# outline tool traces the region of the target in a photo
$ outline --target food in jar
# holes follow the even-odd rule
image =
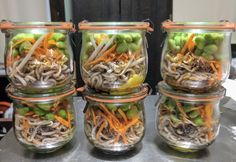
[[[22,101],[14,103],[15,112],[14,117],[14,122],[15,134],[18,140],[23,144],[30,148],[35,149],[39,151],[42,150],[46,150],[55,148],[59,148],[72,139],[74,133],[75,125],[74,113],[71,107],[69,99],[62,99],[54,102],[39,102],[33,103],[35,102]]]
[[[44,87],[48,88],[68,82],[71,77],[72,70],[70,66],[70,57],[68,52],[67,39],[66,35],[64,33],[54,32],[44,34],[19,33],[12,37],[8,44],[6,58],[6,66],[7,74],[14,85],[18,87],[30,87],[35,88]]]
[[[219,112],[218,105],[211,102],[182,102],[178,100],[170,98],[171,97],[166,97],[163,102],[159,104],[159,118],[157,122],[159,134],[172,146],[180,147],[188,149],[189,148],[193,148],[196,150],[201,149],[210,144],[214,140],[218,133],[219,129]]]
[[[83,42],[81,54],[81,71],[82,77],[85,83],[92,88],[96,89],[96,90],[109,92],[113,91],[126,91],[130,89],[135,88],[141,85],[144,81],[147,71],[147,67],[146,48],[145,50],[142,36],[140,32],[130,33],[109,34],[103,33],[97,33],[93,34],[86,31],[83,36]]]
[[[88,104],[85,115],[85,133],[91,143],[95,145],[95,147],[108,151],[117,151],[128,150],[132,148],[136,144],[141,141],[144,134],[144,125],[143,106],[139,103],[134,103],[116,104],[110,103],[108,104],[100,103],[98,104]]]
[[[228,75],[227,72],[229,65],[229,63],[224,59],[228,57],[224,50],[226,45],[224,42],[225,37],[223,33],[198,33],[176,32],[170,32],[167,39],[166,46],[167,46],[163,54],[161,72],[164,79],[168,84],[177,89],[184,90],[192,92],[203,92],[218,86],[225,78]]]

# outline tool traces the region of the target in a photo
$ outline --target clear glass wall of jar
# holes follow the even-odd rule
[[[13,101],[13,105],[14,111],[13,120],[14,118],[13,125],[14,131],[17,141],[28,149],[40,153],[45,153],[52,152],[60,148],[70,141],[73,138],[75,130],[75,111],[73,105],[73,100],[72,95],[76,90],[72,87],[62,93],[58,94],[54,93],[48,94],[34,94],[29,95],[27,94],[23,94],[17,90],[12,86],[8,86],[7,91],[9,96]]]
[[[159,94],[160,94],[157,109],[157,118],[156,120],[158,133],[166,143],[175,149],[184,152],[193,152],[205,148],[211,144],[216,138],[218,134],[220,126],[220,104],[219,106],[220,100],[225,94],[225,90],[222,86],[218,90],[203,94],[196,94],[186,93],[178,91],[174,91],[170,86],[163,82],[159,82],[158,86]]]
[[[84,130],[88,140],[95,147],[105,152],[115,154],[119,154],[130,150],[134,148],[137,144],[141,142],[145,132],[145,127],[144,104],[144,99],[147,95],[148,89],[147,87],[143,87],[135,93],[129,95],[119,96],[104,96],[100,94],[92,93],[87,89],[85,93],[85,98],[87,102],[84,112],[85,113],[84,122]]]
[[[138,87],[142,85],[145,79],[147,73],[148,65],[147,48],[146,43],[145,33],[152,30],[147,22],[79,22],[79,28],[82,33],[82,47],[80,55],[80,69],[82,78],[85,84],[98,91],[104,91],[113,94],[114,92],[118,92],[129,93],[133,89]]]
[[[231,33],[234,29],[234,23],[224,22],[210,22],[206,23],[196,22],[173,22],[167,21],[162,24],[163,29],[167,32],[167,35],[165,43],[162,54],[161,67],[161,73],[164,81],[175,89],[188,91],[193,93],[200,92],[208,92],[208,90],[213,89],[221,85],[224,80],[228,78],[229,74],[231,59]]]
[[[21,90],[26,93],[46,93],[57,90],[62,88],[71,81],[73,74],[73,57],[69,38],[69,34],[73,29],[72,23],[56,22],[13,22],[3,21],[0,25],[2,32],[5,33],[5,38],[6,42],[5,47],[5,65],[6,73],[9,79],[13,86]]]

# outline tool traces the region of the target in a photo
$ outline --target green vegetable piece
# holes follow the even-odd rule
[[[194,123],[198,126],[200,126],[204,125],[204,121],[203,120],[200,116],[194,119]]]
[[[120,43],[116,49],[116,52],[119,54],[127,52],[128,48],[128,46],[126,42],[121,42],[123,43]]]
[[[12,38],[12,40],[14,43],[20,40],[25,39],[25,33],[22,33],[18,34]]]
[[[32,44],[28,41],[24,41],[23,44],[22,42],[19,48],[19,51],[21,54],[25,52],[30,50],[32,48]]]
[[[166,106],[167,109],[171,111],[175,111],[174,110],[176,106],[175,100],[174,102],[173,100],[169,98],[167,101]]]
[[[132,33],[131,36],[134,43],[138,43],[141,38],[141,34],[137,33]]]
[[[108,109],[112,111],[116,111],[117,109],[116,105],[112,104],[107,104],[106,107],[107,105]]]
[[[193,119],[200,115],[198,111],[191,111],[189,115],[189,117]]]
[[[130,108],[132,104],[124,104],[126,105],[122,105],[121,108],[122,111],[128,111]]]
[[[198,56],[200,56],[202,54],[202,50],[198,48],[196,48],[194,54]]]
[[[50,103],[38,103],[37,106],[41,109],[45,111],[50,111],[50,110],[53,105]]]
[[[180,52],[181,48],[180,46],[176,46],[175,50],[176,52]]]
[[[127,111],[126,114],[127,118],[130,119],[134,118],[134,117],[138,116],[139,111],[136,109],[131,109]]]
[[[42,35],[43,34],[34,34],[34,38],[35,40],[39,39]]]
[[[213,54],[217,52],[218,51],[218,47],[214,44],[211,44],[204,47],[204,52],[207,54]]]
[[[83,40],[87,41],[85,42],[90,42],[90,40],[91,42],[90,37],[92,37],[92,34],[86,32],[83,36]]]
[[[139,48],[140,47],[136,44],[134,43],[130,43],[132,44],[129,44],[129,48],[132,53],[136,52]]]
[[[197,48],[202,50],[203,49],[205,45],[205,41],[204,37],[199,35],[199,37],[198,35],[195,39],[195,41]]]
[[[36,114],[40,116],[44,116],[46,113],[46,112],[39,108],[34,108],[32,109],[35,113]]]
[[[169,49],[174,51],[176,48],[175,41],[173,39],[169,39],[168,41],[168,45]]]
[[[67,114],[65,110],[64,109],[60,109],[62,110],[58,110],[60,111],[58,112],[59,116],[65,119],[67,119]]]
[[[19,55],[19,53],[17,49],[16,51],[15,47],[12,52],[12,55],[15,57]]]
[[[84,62],[89,58],[87,54],[85,53],[81,55],[81,61]]]
[[[54,120],[55,119],[55,115],[53,113],[49,113],[44,116],[49,120]]]
[[[220,45],[224,39],[224,34],[215,34],[214,37],[214,42],[216,45]]]
[[[25,36],[25,38],[30,38],[34,39],[34,34],[30,33],[26,33]]]
[[[87,42],[85,45],[85,50],[87,54],[91,54],[94,50],[94,48],[91,42]]]
[[[125,41],[128,43],[131,43],[133,41],[131,35],[129,34],[124,34]]]
[[[214,59],[213,55],[205,53],[202,53],[202,56],[208,60],[213,60]]]
[[[23,107],[25,108],[19,108],[17,109],[19,114],[23,116],[28,112],[29,112],[30,109],[27,107]]]
[[[183,107],[185,112],[191,112],[193,110],[189,109],[193,107],[192,105],[188,103],[184,103]]]
[[[51,39],[52,39],[58,42],[60,41],[64,41],[66,37],[64,34],[60,33],[53,33],[52,37],[51,35]]]
[[[175,44],[176,45],[178,46],[181,45],[181,36],[176,36],[175,38],[174,36]]]
[[[171,116],[170,114],[170,118],[173,123],[179,123],[180,121],[176,116],[172,114]]]
[[[115,39],[116,39],[117,44],[118,43],[120,43],[124,42],[125,38],[124,34],[117,34]]]
[[[56,45],[58,48],[65,49],[66,47],[65,43],[63,42],[57,42]]]
[[[212,34],[208,33],[204,35],[204,38],[207,44],[210,44],[214,42],[214,39]]]

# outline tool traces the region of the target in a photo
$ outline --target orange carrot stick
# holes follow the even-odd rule
[[[213,136],[211,129],[212,125],[212,120],[213,108],[212,104],[209,103],[205,105],[205,117],[204,115],[205,119],[204,117],[205,124],[208,129],[208,136],[209,140],[211,140]]]
[[[192,33],[187,41],[181,50],[181,54],[183,54],[184,55],[189,45],[192,41],[195,35],[196,34]]]
[[[98,140],[100,134],[104,128],[106,123],[104,122],[103,122],[98,131],[96,135],[96,140]]]
[[[124,112],[119,108],[118,111],[124,120],[126,124],[127,122],[128,121],[126,116]]]
[[[71,128],[71,114],[68,110],[67,113],[68,120],[69,128]]]
[[[96,119],[95,114],[93,110],[94,109],[91,109],[92,115],[92,117],[94,125],[96,125]]]
[[[67,127],[70,127],[68,121],[67,121],[64,119],[56,115],[55,114],[55,119],[63,125]]]

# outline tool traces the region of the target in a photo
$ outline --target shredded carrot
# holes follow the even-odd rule
[[[67,127],[70,127],[69,123],[67,123],[69,122],[64,119],[56,115],[55,114],[55,119],[63,125]]]
[[[123,129],[123,133],[124,133],[132,126],[138,123],[139,122],[139,118],[137,117],[135,118],[133,118],[132,121],[129,122]]]
[[[48,48],[48,41],[50,37],[51,37],[53,33],[52,32],[48,33],[45,37],[43,43],[43,45],[45,52]]]
[[[100,57],[92,61],[88,62],[85,63],[84,66],[87,67],[91,65],[96,64],[102,61],[105,61],[110,54],[116,49],[116,44],[114,45],[109,49],[103,53]]]
[[[127,122],[128,121],[126,116],[124,112],[119,108],[118,111],[124,120],[126,124]]]
[[[12,47],[13,48],[19,44],[25,41],[30,41],[32,43],[36,42],[35,41],[35,39],[31,38],[25,38],[23,39],[22,39],[13,44]]]
[[[204,118],[205,124],[208,129],[208,136],[209,140],[211,140],[213,136],[212,131],[210,130],[212,126],[212,119],[213,109],[212,104],[209,103],[205,105],[205,114]]]
[[[95,114],[93,110],[94,109],[91,109],[93,121],[94,125],[96,125],[96,119]]]
[[[104,128],[106,123],[104,121],[97,132],[96,136],[96,140],[98,140],[100,134]]]
[[[69,128],[71,128],[71,114],[68,110],[67,113],[68,120]]]
[[[188,45],[188,49],[191,53],[192,52],[195,46],[195,44],[193,40],[192,39]]]
[[[184,55],[189,45],[189,43],[190,45],[195,35],[196,34],[192,33],[187,41],[181,50],[181,54]]]
[[[99,108],[101,109],[107,114],[111,117],[118,123],[120,123],[118,119],[117,120],[116,116],[111,113],[104,104],[100,104]]]

